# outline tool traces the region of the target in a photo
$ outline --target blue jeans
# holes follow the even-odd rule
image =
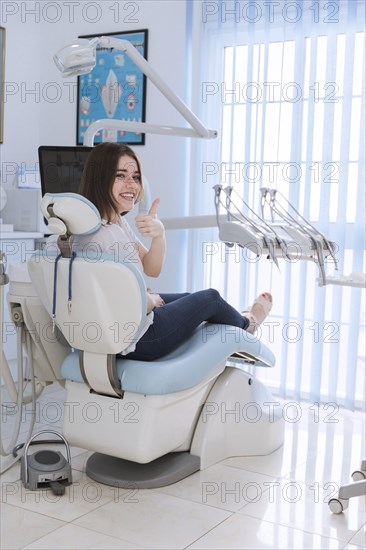
[[[245,329],[249,326],[249,320],[226,302],[215,289],[208,289],[192,293],[174,294],[160,294],[166,305],[154,309],[154,322],[137,343],[135,351],[125,356],[126,358],[144,361],[149,361],[157,359],[166,355],[174,350],[188,339],[199,325],[203,322],[216,323],[230,325]]]

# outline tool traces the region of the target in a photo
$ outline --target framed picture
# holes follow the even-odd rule
[[[4,132],[4,84],[5,62],[5,28],[0,27],[0,144],[4,143],[3,142]]]
[[[90,73],[78,77],[77,90],[77,145],[82,145],[85,132],[90,124],[97,120],[106,118],[130,121],[145,122],[146,92],[146,77],[131,59],[122,51],[102,47],[98,45],[96,52],[96,65]],[[94,144],[106,141],[124,142],[133,145],[143,145],[145,141],[145,134],[106,129],[97,133],[94,139]],[[147,51],[148,29],[116,33],[101,33],[97,35],[83,35],[78,38],[92,38],[96,36],[111,36],[130,41],[147,60]]]

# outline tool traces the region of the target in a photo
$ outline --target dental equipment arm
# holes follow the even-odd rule
[[[9,395],[11,402],[11,406],[16,407],[15,412],[14,430],[10,441],[6,448],[3,444],[2,438],[0,436],[0,455],[4,457],[8,457],[12,454],[18,439],[23,418],[23,404],[32,403],[31,418],[27,438],[31,436],[36,419],[36,415],[35,403],[37,398],[43,390],[43,386],[36,386],[33,367],[32,359],[30,351],[30,335],[24,331],[24,320],[20,318],[17,324],[17,347],[18,369],[17,375],[18,383],[18,389],[16,386],[3,350],[3,336],[2,332],[4,328],[3,318],[4,286],[9,283],[9,278],[6,273],[6,258],[4,253],[0,250],[0,316],[1,324],[0,345],[1,367],[1,376]],[[24,381],[25,375],[23,361],[23,343],[24,332],[28,358],[30,362],[28,370],[31,384],[31,394],[26,397],[24,394]],[[16,458],[2,466],[0,474],[10,468],[19,458],[17,455]],[[1,387],[1,395],[0,402],[2,414],[6,414],[5,409],[10,403],[3,403],[3,390]]]
[[[262,218],[255,213],[235,191],[243,206],[249,210],[259,222],[248,216],[237,205],[232,197],[232,188],[228,187],[223,190],[221,185],[214,186],[215,194],[215,204],[219,230],[219,238],[226,243],[236,243],[251,250],[258,255],[265,254],[278,265],[277,258],[298,259],[306,259],[314,261],[319,267],[320,275],[319,282],[320,286],[334,281],[327,279],[325,271],[324,258],[330,254],[337,268],[337,260],[334,253],[335,249],[335,244],[331,242],[309,222],[275,189],[261,188],[261,204]],[[220,222],[219,209],[220,203],[227,212],[227,221]],[[264,217],[264,205],[270,206],[271,222],[265,222]],[[276,197],[277,192],[283,197],[287,205],[287,210],[280,204]],[[221,191],[226,192],[226,202],[224,203],[219,199]],[[290,209],[296,213],[297,218],[290,213]],[[280,220],[276,222],[276,216]]]
[[[227,218],[228,222],[232,221],[231,218],[240,223],[248,224],[254,232],[256,238],[262,238],[265,245],[268,249],[268,255],[279,268],[275,247],[280,246],[285,257],[289,258],[284,240],[281,237],[275,230],[272,225],[270,225],[261,218],[256,213],[233,188],[231,185],[223,189],[223,190],[226,195],[226,200],[225,207],[227,211]],[[254,217],[254,219],[250,218],[243,213],[231,198],[233,193],[241,202],[244,207],[247,208]],[[220,197],[221,188],[219,185],[214,187],[216,194]],[[217,219],[219,219],[218,208],[218,204],[222,201],[215,199],[215,204],[217,212]],[[231,225],[230,229],[228,225],[225,224],[224,233],[227,237],[227,231],[235,227]],[[237,212],[236,216],[232,211],[233,207]],[[253,220],[256,218],[259,220],[259,223]]]
[[[269,194],[270,198],[271,217],[273,222],[275,222],[275,213],[290,227],[304,232],[309,238],[312,243],[317,255],[317,260],[321,273],[321,277],[323,284],[326,284],[326,276],[324,264],[324,254],[323,250],[328,250],[335,264],[335,268],[337,271],[337,260],[334,254],[334,247],[322,233],[299,213],[297,209],[284,197],[284,195],[275,189],[269,189],[263,188],[260,190],[262,193],[262,205],[263,203],[263,196]],[[283,207],[277,199],[278,194],[286,203],[288,210]],[[298,219],[290,214],[290,209],[294,212]]]
[[[129,41],[109,36],[100,36],[91,40],[81,39],[71,46],[67,46],[54,56],[54,61],[64,77],[75,75],[86,74],[95,66],[97,45],[107,48],[115,49],[124,52],[151,81],[170,103],[183,117],[191,126],[191,128],[185,128],[161,125],[156,125],[137,122],[105,119],[97,120],[88,127],[84,137],[84,145],[93,146],[95,134],[101,129],[106,128],[137,132],[188,137],[217,138],[217,130],[208,130],[186,105],[159,76],[135,47]]]

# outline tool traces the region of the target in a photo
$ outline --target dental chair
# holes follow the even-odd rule
[[[121,487],[151,488],[167,485],[229,457],[240,456],[266,455],[283,445],[284,421],[267,388],[249,372],[253,366],[274,367],[273,353],[254,336],[241,329],[224,325],[203,323],[188,340],[172,353],[152,363],[115,357],[132,342],[138,340],[146,312],[146,288],[144,279],[134,263],[101,253],[92,244],[80,253],[73,252],[72,243],[78,235],[91,234],[100,228],[101,219],[94,205],[83,197],[72,193],[45,194],[40,206],[50,231],[58,235],[58,246],[48,245],[42,250],[36,251],[28,262],[29,284],[9,291],[10,307],[22,307],[27,324],[42,335],[48,334],[44,342],[33,338],[36,370],[40,356],[49,366],[35,371],[40,383],[65,382],[66,396],[64,412],[63,433],[69,444],[93,451],[86,464],[86,472],[89,477],[104,484]]]

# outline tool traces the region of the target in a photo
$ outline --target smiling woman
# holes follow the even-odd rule
[[[101,229],[100,234],[93,235],[94,240],[102,237],[101,248],[103,252],[115,252],[118,247],[118,258],[124,258],[131,253],[132,248],[135,252],[134,260],[147,276],[156,277],[160,274],[165,254],[165,232],[163,224],[157,217],[158,198],[154,201],[148,213],[136,217],[136,226],[143,237],[148,237],[152,239],[149,251],[134,233],[129,225],[123,218],[143,197],[142,169],[139,160],[131,148],[127,144],[106,142],[96,146],[92,151],[85,166],[80,187],[80,193],[94,203],[98,210],[108,231]]]
[[[139,160],[131,148],[124,144],[106,142],[95,147],[92,151],[85,166],[80,186],[80,193],[94,203],[101,215],[107,222],[111,222],[130,211],[143,197],[142,171]],[[129,198],[120,196],[127,193]],[[132,192],[133,198],[129,197]]]
[[[122,213],[126,213],[132,209],[137,199],[141,192],[141,177],[139,168],[137,164],[136,160],[127,155],[122,155],[119,160],[112,192],[115,200],[118,206],[118,210]]]
[[[116,261],[136,262],[137,267],[146,275],[156,277],[160,274],[165,257],[165,227],[156,215],[160,199],[155,199],[147,213],[136,217],[135,222],[138,232],[144,237],[151,238],[149,249],[141,242],[127,222],[124,217],[143,196],[142,171],[140,163],[134,152],[126,144],[105,142],[96,146],[90,153],[82,176],[80,193],[96,205],[103,219],[102,225],[96,233],[75,237],[73,249],[84,256],[91,252],[100,258],[103,253],[112,254]],[[145,324],[138,340],[121,353],[131,359],[149,361],[163,357],[174,350],[190,337],[198,326],[205,322],[225,324],[244,329],[253,334],[270,312],[272,305],[272,296],[268,293],[262,293],[254,302],[252,306],[241,313],[226,302],[214,288],[192,293],[156,294],[147,289],[147,312]]]

